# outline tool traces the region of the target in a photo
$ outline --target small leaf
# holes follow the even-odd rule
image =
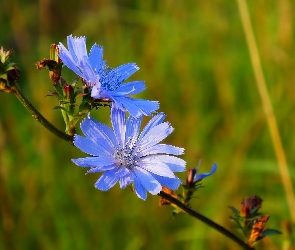
[[[263,237],[266,236],[280,234],[281,234],[283,233],[275,229],[266,229],[264,230],[263,230],[261,234],[262,234]]]
[[[60,99],[61,98],[64,96],[63,92],[63,88],[60,86],[58,85],[56,85],[54,86],[56,90],[59,95]]]
[[[232,206],[228,206],[236,216],[239,216],[240,212],[239,210]]]

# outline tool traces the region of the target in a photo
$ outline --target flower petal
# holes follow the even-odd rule
[[[151,147],[145,148],[144,148],[141,150],[139,155],[142,156],[150,155],[155,154],[165,154],[180,155],[184,153],[184,149],[182,148],[176,147],[171,145],[163,144],[157,144]]]
[[[86,153],[94,156],[98,156],[102,154],[101,148],[96,143],[89,139],[78,135],[75,135],[74,138],[74,145],[82,151]]]
[[[133,173],[129,171],[129,170],[125,168],[126,172],[126,174],[120,177],[120,182],[119,180],[120,186],[121,190],[122,189],[124,188],[131,183],[134,179]]]
[[[175,178],[171,178],[155,175],[157,174],[152,174],[152,175],[161,185],[173,190],[177,190],[181,184],[182,183],[180,179],[176,177]]]
[[[165,163],[164,164],[171,170],[169,171],[177,172],[181,172],[185,171],[185,168],[186,162],[180,158],[168,155],[150,155],[152,156],[148,156],[143,159],[142,162],[147,162],[152,165],[158,166],[159,168],[163,166],[159,164]],[[164,175],[160,174],[158,174],[162,176]],[[150,171],[154,173],[156,172]]]
[[[139,67],[134,63],[126,63],[128,64],[124,64],[114,69],[109,73],[111,73],[115,75],[119,76],[116,80],[121,83],[124,81],[137,71],[139,70]]]
[[[99,178],[95,184],[95,187],[100,190],[105,191],[109,190],[109,189],[115,185],[118,180],[119,180],[120,176],[118,173],[118,168],[110,170],[107,171]]]
[[[89,157],[73,159],[72,160],[75,164],[81,167],[99,167],[108,166],[116,163],[116,161],[113,157],[105,156],[102,156],[98,157]]]
[[[89,87],[90,86],[96,85],[100,86],[99,78],[98,74],[97,76],[91,66],[87,60],[83,60],[85,61],[81,61],[81,68],[83,68],[83,77]]]
[[[159,113],[152,118],[147,124],[144,128],[140,135],[139,140],[141,140],[141,138],[145,136],[148,131],[155,126],[157,126],[159,124],[165,119],[166,115],[162,112],[160,113]]]
[[[158,101],[154,101],[138,99],[133,99],[133,102],[137,107],[143,111],[146,116],[148,116],[152,115],[152,113],[159,109],[159,103]]]
[[[58,55],[59,57],[66,66],[77,74],[78,76],[83,77],[83,75],[79,68],[77,64],[77,61],[75,61],[70,53],[65,47],[63,44],[59,43],[59,53]]]
[[[138,164],[139,166],[149,172],[162,176],[173,178],[175,177],[174,173],[171,170],[165,163],[160,160],[158,160],[157,156],[152,156],[152,157],[140,159],[139,163]]]
[[[164,139],[173,132],[174,129],[173,128],[168,122],[164,122],[150,129],[141,139],[138,143],[138,147],[145,148],[151,147],[158,143]]]
[[[125,84],[120,85],[116,90],[116,93],[120,95],[133,94],[137,94],[141,92],[146,89],[146,87],[143,81],[132,81],[134,82],[129,82]]]
[[[86,38],[87,37],[81,36],[83,37],[74,37],[71,35],[67,37],[67,41],[69,49],[69,51],[73,57],[74,60],[78,60],[78,62],[82,61],[86,56],[87,58]]]
[[[111,170],[117,168],[117,164],[111,164],[111,165],[100,167],[92,167],[88,170],[87,170],[86,174],[101,172],[108,170]]]
[[[94,142],[98,145],[103,149],[104,149],[105,153],[109,153],[112,154],[116,145],[116,141],[114,133],[108,126],[97,121],[90,117],[89,118],[85,118],[80,125],[81,129],[85,136]]]
[[[126,131],[125,140],[127,145],[127,142],[130,147],[134,145],[135,145],[136,142],[138,137],[142,120],[142,117],[137,119],[130,115],[127,121],[126,127]]]
[[[137,196],[142,199],[145,200],[146,200],[147,194],[146,190],[139,180],[136,178],[134,178],[134,190]]]
[[[217,166],[215,162],[212,166],[211,172],[202,174],[196,175],[193,181],[193,182],[197,182],[204,178],[205,178],[213,174],[217,170]]]
[[[155,195],[159,193],[161,191],[162,187],[158,181],[150,174],[145,170],[141,168],[137,167],[135,167],[132,169],[135,176],[135,180],[137,178],[146,190],[152,194]]]
[[[130,115],[137,118],[143,115],[149,115],[143,110],[142,110],[135,104],[133,99],[128,97],[116,95],[117,96],[112,96],[111,98],[115,103],[114,107],[123,111],[124,112],[125,112],[125,108],[130,114]],[[120,106],[117,105],[119,104]]]
[[[89,62],[90,64],[93,68],[96,73],[102,66],[103,64],[103,47],[96,44],[94,44],[91,49],[89,55]],[[98,87],[100,87],[99,85]]]
[[[118,144],[122,146],[120,147],[124,147],[125,146],[125,142],[126,124],[126,116],[124,112],[118,109],[112,108],[111,111],[111,120],[114,131],[114,133],[117,139]]]

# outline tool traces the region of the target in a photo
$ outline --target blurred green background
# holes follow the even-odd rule
[[[49,56],[49,47],[51,43],[66,42],[66,35],[87,36],[88,50],[94,42],[104,46],[104,57],[110,66],[114,67],[129,62],[136,62],[141,69],[131,79],[145,81],[148,89],[137,97],[160,101],[160,110],[166,113],[175,130],[164,142],[186,148],[184,157],[188,168],[196,167],[199,159],[203,159],[200,172],[208,172],[213,162],[218,163],[218,171],[210,178],[203,180],[204,188],[199,190],[197,198],[191,203],[194,208],[232,231],[233,224],[228,218],[231,214],[228,204],[239,208],[242,198],[256,194],[264,199],[261,211],[270,215],[268,226],[283,231],[282,222],[290,220],[288,208],[269,132],[258,93],[236,1],[191,1],[153,0],[149,1],[81,0],[66,1],[0,0],[0,45],[15,51],[14,58],[21,71],[20,85],[22,90],[40,112],[60,129],[64,129],[60,112],[52,108],[58,104],[54,97],[45,97],[52,87],[46,71],[36,71],[34,63]],[[158,207],[158,197],[149,195],[147,201],[140,200],[127,189],[121,190],[118,185],[107,192],[98,191],[93,186],[99,175],[85,175],[85,170],[74,165],[70,159],[85,156],[82,152],[56,137],[36,122],[13,95],[0,92],[0,249],[122,249],[126,250],[147,249],[238,249],[237,245],[200,222],[184,215],[172,219],[170,207]],[[295,115],[295,67],[294,24],[295,2],[290,0],[248,1],[251,17],[268,88],[281,134],[284,147],[293,181],[295,173]],[[281,249],[286,235],[267,238],[256,249]],[[108,111],[99,111],[91,114],[104,122],[108,121]],[[185,180],[184,172],[180,177]]]

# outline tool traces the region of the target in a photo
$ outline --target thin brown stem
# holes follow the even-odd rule
[[[248,245],[243,241],[225,228],[216,223],[198,212],[194,210],[177,199],[166,193],[162,191],[158,194],[158,195],[167,200],[181,209],[188,214],[197,219],[201,221],[207,225],[213,228],[236,243],[243,249],[251,250],[255,250],[254,249]]]

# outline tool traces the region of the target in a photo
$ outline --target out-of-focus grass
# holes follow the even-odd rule
[[[165,142],[186,148],[186,153],[183,158],[188,162],[188,168],[197,166],[198,159],[202,158],[201,171],[209,171],[212,163],[217,161],[218,169],[215,175],[203,181],[205,187],[199,191],[198,198],[192,204],[194,208],[228,228],[233,225],[228,218],[230,214],[229,205],[239,206],[241,199],[255,193],[264,199],[262,211],[271,215],[268,226],[281,230],[282,221],[289,219],[288,210],[268,130],[255,84],[243,31],[235,2],[217,1],[110,1],[72,1],[70,5],[66,2],[51,1],[14,1],[4,0],[0,12],[0,44],[15,50],[15,59],[21,71],[20,86],[36,107],[51,121],[63,129],[62,119],[58,111],[51,109],[58,104],[54,98],[45,96],[51,87],[46,71],[36,71],[33,63],[48,56],[50,43],[65,42],[68,34],[87,36],[88,49],[95,42],[105,47],[104,56],[110,66],[114,67],[127,62],[136,62],[142,69],[131,78],[144,79],[148,88],[140,97],[160,101],[162,110],[176,130]],[[85,171],[73,165],[69,159],[84,156],[80,151],[55,137],[34,121],[12,95],[0,93],[0,199],[1,203],[0,228],[0,249],[175,249],[236,249],[236,245],[206,226],[184,215],[172,220],[169,207],[158,208],[158,197],[149,196],[144,203],[126,190],[116,187],[105,193],[97,190],[92,186],[99,175],[84,175]],[[295,8],[293,1],[261,1],[249,2],[250,10],[266,80],[278,122],[291,173],[294,177],[295,154],[294,117],[295,96],[294,23],[293,15]],[[274,249],[281,246],[284,236],[274,236],[259,249]],[[108,122],[107,111],[92,114],[103,121]]]

